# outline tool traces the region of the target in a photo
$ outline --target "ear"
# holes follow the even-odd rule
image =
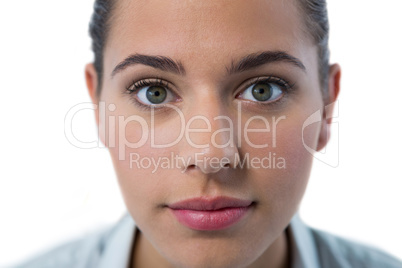
[[[93,104],[97,105],[97,109],[94,110],[95,112],[96,123],[98,131],[98,136],[101,141],[105,146],[105,122],[100,122],[99,113],[99,97],[97,92],[98,84],[98,76],[95,68],[93,64],[91,63],[90,63],[85,66],[85,75],[86,83],[88,91],[89,94]]]
[[[317,151],[322,150],[327,144],[329,140],[330,136],[330,123],[331,125],[334,110],[335,102],[337,99],[340,91],[341,69],[339,64],[332,64],[329,69],[328,88],[328,95],[325,101],[324,100],[324,105],[322,115],[321,127],[318,144],[317,145]]]
[[[85,66],[85,76],[87,88],[89,94],[93,104],[97,105],[99,104],[99,100],[97,94],[98,80],[97,73],[93,64],[94,63],[90,63]],[[96,122],[99,129],[99,115],[96,109],[95,112]]]

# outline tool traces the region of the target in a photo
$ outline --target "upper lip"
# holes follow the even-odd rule
[[[169,208],[176,210],[187,210],[206,211],[210,211],[222,209],[227,208],[233,208],[248,207],[254,202],[250,200],[239,199],[230,197],[221,196],[219,197],[199,197],[188,199],[171,204],[168,205]]]

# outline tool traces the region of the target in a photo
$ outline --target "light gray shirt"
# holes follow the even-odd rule
[[[391,256],[377,249],[353,242],[344,239],[309,227],[304,224],[296,213],[290,223],[288,229],[292,261],[291,268],[402,268],[402,262]],[[17,268],[121,268],[127,268],[130,262],[131,254],[131,249],[135,238],[136,226],[131,216],[126,215],[113,227],[104,232],[90,235],[79,240],[66,244],[20,266]]]

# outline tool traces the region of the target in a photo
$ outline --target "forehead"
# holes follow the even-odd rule
[[[303,31],[304,23],[299,10],[293,0],[168,0],[138,0],[134,1],[126,0],[117,1],[111,23],[111,30],[107,41],[106,52],[113,66],[130,54],[137,53],[168,56],[185,62],[200,59],[214,60],[220,62],[228,57],[232,58],[255,52],[271,50],[280,50],[290,52],[303,59],[305,45],[312,46],[307,34]]]

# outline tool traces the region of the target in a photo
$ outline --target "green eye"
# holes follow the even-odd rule
[[[254,85],[252,89],[252,94],[255,99],[259,101],[266,101],[270,99],[273,94],[273,90],[271,86],[269,84],[265,83],[258,83]]]
[[[266,103],[275,102],[283,96],[284,92],[288,87],[287,84],[283,84],[280,79],[274,81],[274,78],[270,78],[270,81],[262,81],[256,82],[251,85],[238,96],[242,99],[248,100],[252,101]]]
[[[146,97],[149,102],[153,104],[159,104],[165,101],[165,100],[167,96],[167,92],[165,88],[160,86],[150,86],[146,91]]]
[[[161,79],[155,79],[152,78],[140,80],[132,84],[131,86],[127,88],[128,93],[132,94],[133,97],[137,103],[142,105],[142,109],[146,106],[153,107],[161,107],[165,104],[177,101],[177,95],[172,91],[169,83]]]

